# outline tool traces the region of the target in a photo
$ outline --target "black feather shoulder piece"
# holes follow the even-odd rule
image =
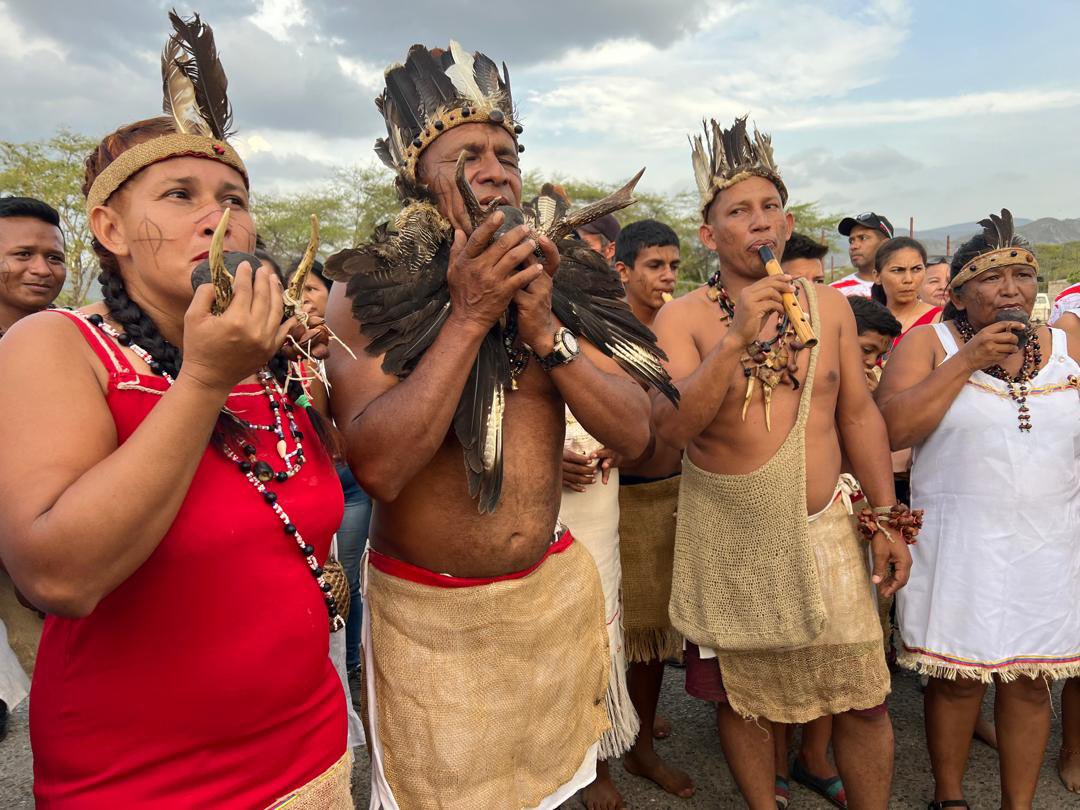
[[[381,224],[368,244],[330,256],[324,270],[329,279],[346,283],[353,313],[368,341],[367,352],[381,358],[383,371],[403,378],[410,373],[436,338],[450,313],[450,296],[447,275],[453,229],[431,202],[411,200],[392,224]],[[678,394],[661,363],[665,358],[650,330],[638,321],[623,299],[624,292],[618,275],[593,251],[568,235],[580,226],[633,203],[632,192],[641,172],[616,193],[576,212],[569,212],[566,201],[549,189],[515,213],[537,234],[550,237],[560,249],[561,265],[553,280],[552,308],[555,315],[576,335],[590,341],[642,384],[654,387],[677,404]],[[484,337],[454,415],[453,430],[462,446],[470,496],[476,499],[480,513],[494,512],[501,498],[505,405],[514,383],[514,312],[512,308]],[[463,177],[463,162],[459,161],[457,182],[475,226],[496,211],[498,206],[481,207]]]

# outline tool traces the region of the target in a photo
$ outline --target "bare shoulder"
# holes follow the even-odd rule
[[[826,322],[838,319],[845,319],[853,316],[851,308],[847,298],[841,293],[828,285],[817,284],[811,286],[816,295],[820,318]]]
[[[1073,312],[1066,312],[1054,322],[1053,327],[1062,330],[1066,337],[1069,355],[1076,361],[1080,363],[1080,316]]]
[[[12,357],[34,358],[38,362],[45,356],[51,365],[58,363],[67,364],[73,358],[89,357],[89,349],[78,327],[68,316],[56,311],[43,311],[20,319],[5,334],[0,344],[0,362],[6,363]]]
[[[659,310],[655,323],[671,331],[694,331],[695,326],[706,321],[714,313],[716,305],[708,298],[706,293],[707,287],[703,285],[694,290],[667,303]]]

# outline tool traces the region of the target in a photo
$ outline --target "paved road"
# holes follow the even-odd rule
[[[675,731],[671,739],[658,744],[661,752],[692,774],[697,783],[698,793],[692,800],[674,800],[646,781],[627,775],[618,765],[612,769],[617,783],[623,791],[630,808],[655,808],[690,810],[743,807],[719,752],[712,712],[707,706],[686,696],[682,689],[682,671],[668,668],[661,708],[671,720]],[[922,730],[921,698],[915,677],[906,674],[894,676],[894,691],[891,703],[897,741],[893,808],[924,809],[930,794],[929,763]],[[25,704],[13,715],[9,736],[0,746],[0,809],[33,808],[31,762],[27,732],[27,710]],[[969,803],[978,810],[1000,806],[995,752],[979,743],[974,743],[967,781]],[[1056,718],[1035,804],[1037,810],[1080,810],[1080,797],[1066,792],[1057,778],[1054,762],[1061,738]],[[826,808],[830,805],[796,785],[791,808]],[[354,794],[359,808],[367,808],[368,784],[366,773],[357,775]],[[358,772],[366,768],[366,756],[358,749]],[[1055,713],[1060,711],[1060,688],[1055,691]]]

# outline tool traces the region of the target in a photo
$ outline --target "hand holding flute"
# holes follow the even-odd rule
[[[810,324],[795,295],[786,291],[782,296],[785,312],[794,330],[799,343],[808,348],[815,346],[818,340]],[[757,250],[764,264],[766,272],[771,276],[783,275],[783,270],[769,247],[763,245]]]

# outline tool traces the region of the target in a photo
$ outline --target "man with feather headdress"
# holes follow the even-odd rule
[[[325,273],[336,280],[327,320],[360,359],[332,353],[329,363],[334,415],[346,438],[352,471],[375,500],[366,577],[364,654],[373,768],[373,807],[420,806],[436,796],[443,807],[555,807],[594,778],[598,740],[609,724],[603,703],[609,677],[604,602],[594,562],[567,534],[557,529],[565,404],[592,436],[627,458],[642,454],[649,440],[647,396],[629,374],[674,396],[651,334],[621,300],[620,280],[598,255],[567,236],[586,222],[630,203],[633,181],[617,195],[574,213],[550,193],[521,208],[520,135],[505,68],[452,42],[448,50],[411,47],[405,63],[386,70],[386,89],[377,101],[389,134],[375,149],[395,172],[404,207],[393,223],[379,227],[370,243],[329,258]]]
[[[750,807],[772,807],[777,797],[772,742],[755,720],[800,724],[833,713],[835,757],[851,807],[887,807],[893,751],[891,724],[884,704],[890,683],[870,580],[888,596],[905,583],[912,559],[894,524],[895,499],[885,425],[866,387],[852,312],[839,292],[782,274],[768,275],[766,260],[781,259],[794,223],[768,135],[748,131],[744,117],[725,130],[714,121],[692,143],[693,164],[701,201],[701,241],[720,261],[709,283],[661,308],[654,327],[670,359],[668,367],[683,398],[679,411],[655,397],[653,418],[659,441],[684,450],[669,615],[686,640],[687,692],[716,704],[721,745],[737,782]],[[841,442],[872,508],[860,525],[870,537],[874,572],[866,570],[866,549],[850,517],[851,476],[841,477]],[[808,778],[806,782],[835,798],[836,781]]]

